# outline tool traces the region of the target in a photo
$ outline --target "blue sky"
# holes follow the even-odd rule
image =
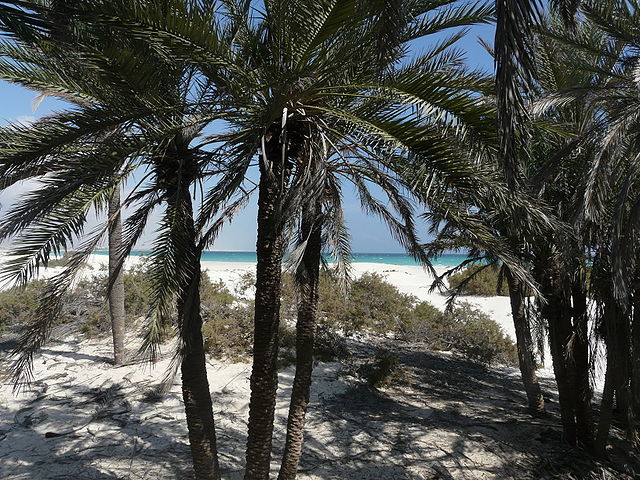
[[[353,190],[347,186],[344,190],[345,214],[352,237],[353,252],[403,252],[401,248],[388,232],[387,228],[378,220],[361,212],[359,203]],[[0,80],[0,125],[5,124],[9,121],[29,122],[36,118],[64,108],[64,103],[53,98],[45,98],[34,112],[34,103],[37,93]],[[256,211],[255,199],[221,234],[213,248],[220,250],[255,251]],[[479,36],[492,43],[494,31],[493,26],[483,25],[472,27],[467,35],[457,45],[466,53],[469,66],[489,71],[493,69],[492,59],[477,41]],[[0,193],[0,213],[9,206],[14,199],[30,188],[28,184],[14,187],[8,191]],[[140,248],[151,246],[153,238],[153,228],[144,234]],[[415,45],[418,51],[428,45],[419,43]],[[426,229],[426,225],[418,225],[423,233]]]

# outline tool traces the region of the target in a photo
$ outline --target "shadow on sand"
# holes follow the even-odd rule
[[[315,376],[299,479],[389,480],[394,479],[522,479],[583,478],[600,473],[598,464],[562,444],[555,394],[549,393],[548,415],[534,419],[522,408],[526,400],[517,374],[511,370],[486,368],[451,355],[424,351],[420,345],[386,345],[396,351],[407,372],[407,384],[381,392],[370,387],[354,373],[371,353],[371,345],[355,345],[350,368],[333,363],[317,364]],[[64,343],[43,352],[46,361],[50,356],[67,363],[62,374],[48,375],[46,370],[36,372],[37,383],[9,403],[10,386],[1,386],[0,401],[9,405],[0,414],[0,478],[8,480],[45,479],[97,480],[102,479],[191,479],[192,475],[179,382],[159,401],[149,402],[148,385],[128,381],[137,366],[112,369],[106,356],[67,351]],[[222,365],[209,371],[214,383],[213,392],[221,463],[225,479],[242,478],[247,411],[247,383],[249,368],[239,367],[237,377],[223,384],[214,384]],[[282,454],[293,367],[281,371],[274,444],[274,473]],[[73,371],[102,362],[95,381],[78,383]],[[545,382],[545,390],[552,392],[553,384]]]

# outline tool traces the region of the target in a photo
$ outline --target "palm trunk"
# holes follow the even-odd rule
[[[111,323],[113,340],[114,360],[115,365],[121,365],[125,362],[126,354],[124,342],[125,340],[125,307],[124,302],[125,298],[123,268],[117,268],[118,258],[122,250],[122,224],[120,212],[120,187],[116,186],[114,193],[109,202],[109,219],[110,219],[108,240],[109,244],[109,279],[111,287],[108,300],[109,304]]]
[[[254,326],[253,364],[250,382],[251,394],[250,398],[245,480],[260,480],[269,478],[273,427],[277,387],[277,361],[279,341],[278,333],[281,287],[281,264],[284,252],[283,228],[280,208],[289,174],[289,167],[283,163],[282,150],[278,132],[271,132],[271,136],[267,139],[264,154],[270,162],[268,166],[261,160],[258,204],[257,261]]]
[[[613,412],[613,401],[615,390],[615,376],[616,376],[614,355],[611,346],[607,344],[607,364],[605,376],[605,381],[600,408],[600,414],[598,424],[597,434],[594,448],[597,454],[603,457],[606,455],[606,449]]]
[[[632,413],[630,425],[631,440],[634,446],[640,446],[639,428],[638,424],[640,419],[640,277],[637,272],[635,281],[633,297],[632,329],[631,344],[632,351],[631,364],[631,407]]]
[[[314,339],[317,322],[319,270],[321,258],[321,242],[320,205],[316,204],[311,213],[303,218],[302,227],[302,235],[308,242],[302,260],[303,271],[301,280],[296,331],[296,371],[293,385],[288,419],[286,440],[282,463],[278,478],[280,480],[292,480],[296,477],[302,450],[305,417],[309,402],[310,388],[312,379]]]
[[[589,374],[590,370],[589,357],[588,324],[587,299],[585,289],[584,280],[580,277],[572,286],[572,291],[574,318],[574,340],[572,344],[573,348],[569,355],[572,360],[572,366],[575,370],[576,392],[576,403],[575,407],[577,439],[580,445],[588,449],[593,448],[593,416],[591,403],[592,395]]]
[[[196,480],[216,480],[220,478],[212,403],[207,376],[205,352],[203,343],[200,295],[201,268],[199,253],[196,247],[196,236],[189,190],[182,192],[181,199],[185,204],[184,238],[190,241],[190,251],[188,255],[190,266],[183,290],[178,300],[179,322],[182,326],[184,347],[181,367],[182,389],[184,403],[194,470]]]
[[[553,363],[554,373],[558,390],[560,407],[561,419],[565,441],[572,445],[576,445],[577,437],[575,417],[575,408],[573,384],[571,374],[566,365],[564,356],[567,337],[564,333],[562,326],[554,324],[556,320],[549,324],[550,347]]]
[[[200,280],[200,264],[199,259],[192,273],[186,296],[180,302],[179,311],[182,321],[189,325],[188,348],[181,363],[182,389],[194,470],[196,480],[216,480],[220,478],[212,403],[207,376],[205,353],[203,343],[199,290]]]
[[[547,303],[542,308],[542,314],[548,323],[550,350],[552,357],[554,373],[558,390],[562,427],[565,441],[572,445],[576,445],[577,437],[575,415],[575,376],[567,361],[568,343],[571,336],[571,317],[566,304],[566,300],[559,287],[553,285],[553,280],[547,278],[541,285]]]
[[[599,419],[595,448],[597,453],[603,456],[605,455],[610,427],[613,416],[613,409],[614,397],[618,402],[618,407],[622,409],[623,421],[627,419],[624,405],[620,404],[626,392],[626,383],[628,379],[628,371],[625,367],[629,352],[623,348],[628,342],[628,330],[625,329],[626,315],[615,299],[612,294],[604,307],[605,311],[605,340],[607,352],[607,366]]]
[[[620,314],[618,317],[618,323],[616,327],[615,343],[614,352],[616,356],[617,377],[617,382],[615,391],[617,411],[619,411],[620,419],[626,432],[629,436],[631,429],[632,418],[631,385],[631,336],[630,323],[631,325],[630,310],[624,310],[620,309]]]
[[[542,394],[536,371],[533,344],[529,323],[526,317],[524,301],[525,299],[523,288],[521,283],[509,273],[507,273],[507,279],[512,313],[516,335],[519,364],[522,379],[528,401],[528,408],[534,414],[539,414],[544,413],[545,409],[544,398]]]
[[[171,226],[172,242],[180,248],[181,258],[178,267],[181,272],[177,277],[179,291],[177,300],[178,320],[180,335],[182,360],[181,365],[182,391],[194,472],[196,480],[220,480],[212,402],[207,376],[206,361],[203,339],[200,294],[201,273],[200,254],[190,189],[197,171],[197,164],[190,154],[187,140],[178,135],[170,144],[161,162],[157,165],[159,181],[164,187],[167,200],[167,208],[172,210],[171,215],[176,221]]]

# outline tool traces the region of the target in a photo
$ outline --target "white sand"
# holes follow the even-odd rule
[[[87,340],[76,334],[64,341],[52,344],[36,357],[34,367],[35,382],[28,392],[15,395],[7,382],[0,386],[0,479],[12,479],[190,478],[189,452],[178,376],[162,402],[154,403],[145,402],[145,396],[162,378],[170,362],[169,354],[152,369],[138,364],[115,368],[110,365],[111,347],[109,339]],[[248,402],[250,365],[246,363],[228,363],[211,360],[207,363],[222,456],[221,460],[226,467],[225,478],[239,478],[243,458]],[[420,267],[365,263],[353,264],[354,275],[370,272],[379,273],[402,292],[430,302],[439,308],[444,308],[447,297],[437,292],[429,293],[432,277]],[[312,405],[323,404],[359,381],[340,374],[341,366],[336,363],[323,363],[315,369]],[[329,428],[336,428],[336,419],[327,427],[315,413],[309,417],[310,438],[316,435],[320,443],[309,442],[308,446],[325,464],[344,455],[337,446],[332,449]],[[508,297],[463,297],[467,301],[493,317],[510,337],[514,338]],[[254,272],[254,263],[202,262],[213,281],[221,280],[231,288],[243,274]],[[283,438],[293,368],[287,368],[281,372],[275,436]],[[456,434],[418,431],[422,437],[415,442],[433,443],[432,435],[440,439],[442,451],[455,449],[459,439]],[[108,258],[93,254],[88,261],[91,268],[82,273],[88,276],[104,272]],[[361,466],[358,478],[379,478],[376,463]],[[491,453],[481,448],[475,454],[467,453],[469,461],[483,463]],[[333,478],[310,472],[299,476],[306,479]],[[42,272],[41,277],[51,277],[61,269],[50,269]],[[395,478],[424,478],[419,467],[415,476],[391,476]],[[138,340],[132,334],[128,349],[134,351]],[[504,374],[517,381],[517,371],[512,369]],[[443,468],[462,468],[454,463],[442,463]],[[501,478],[483,474],[463,478]],[[432,404],[423,414],[428,416],[436,405]],[[129,265],[139,262],[141,258],[131,257]],[[396,426],[393,434],[401,433],[402,427]],[[45,436],[49,431],[63,436]],[[326,426],[314,429],[317,421]],[[417,393],[411,401],[421,401]],[[418,454],[418,467],[424,458]],[[386,456],[379,462],[388,462],[390,457]],[[505,460],[491,460],[497,464]]]

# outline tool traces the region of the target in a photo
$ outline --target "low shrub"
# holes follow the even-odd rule
[[[80,321],[82,331],[94,333],[108,328],[108,311],[100,290],[96,292],[95,287],[101,285],[101,279],[80,281],[72,291],[66,294],[63,300],[61,314],[56,320],[57,324],[73,321]],[[29,283],[23,288],[16,288],[0,291],[0,325],[23,325],[32,323],[36,317],[41,298],[45,291],[46,281],[36,280]],[[85,328],[84,323],[89,323]]]
[[[366,273],[352,282],[346,298],[340,291],[339,287],[332,282],[321,283],[320,298],[320,310],[327,325],[344,330],[347,334],[364,330],[370,330],[377,333],[384,333],[396,331],[404,324],[409,321],[413,311],[414,297],[400,293],[396,287],[385,281],[381,275],[374,273]]]
[[[319,310],[314,353],[319,360],[328,361],[347,356],[348,352],[344,334],[366,331],[385,334],[390,333],[401,340],[426,342],[431,348],[443,350],[456,350],[472,360],[484,363],[500,362],[517,363],[516,347],[490,317],[465,303],[461,303],[450,312],[445,314],[427,302],[416,303],[415,297],[403,294],[377,274],[366,274],[355,280],[346,295],[329,276],[322,273],[319,286]],[[253,300],[246,300],[248,289],[254,284],[253,275],[244,275],[233,294],[221,281],[212,282],[207,274],[203,273],[200,291],[205,348],[213,356],[234,358],[245,357],[251,353],[253,334]],[[88,335],[104,334],[110,331],[110,324],[107,297],[107,275],[98,275],[79,281],[65,299],[60,321],[79,321],[81,331]],[[0,326],[16,323],[29,323],[35,316],[44,283],[36,280],[23,289],[0,291]],[[293,276],[286,273],[283,278],[280,337],[283,363],[294,361],[296,340],[295,329],[298,296]],[[125,306],[129,320],[146,315],[149,309],[151,285],[146,264],[141,264],[124,272]],[[381,369],[389,359],[382,352],[377,360]],[[172,333],[170,327],[165,335]]]
[[[401,339],[408,341],[428,341],[433,348],[446,349],[444,342],[440,341],[444,336],[445,324],[447,323],[444,313],[427,301],[416,304],[410,315],[406,316],[396,332]]]
[[[254,272],[245,272],[240,275],[238,279],[234,285],[234,292],[237,297],[244,298],[252,298],[255,287],[256,280]]]
[[[108,296],[108,274],[101,274],[79,281],[69,296],[73,307],[76,311],[73,316],[81,320],[80,330],[88,336],[109,333],[111,328],[109,315]],[[150,304],[150,282],[147,265],[143,264],[138,264],[123,272],[123,276],[125,297],[124,301],[127,320],[127,324],[132,324],[133,320],[145,316],[148,312]]]
[[[55,258],[51,258],[48,263],[47,266],[49,268],[62,267],[66,267],[69,262],[71,258],[71,253],[66,251],[63,255]]]
[[[349,351],[344,336],[339,333],[334,329],[330,328],[325,324],[322,323],[317,326],[314,347],[314,356],[319,360],[324,362],[333,361],[337,359],[348,357]]]
[[[361,367],[361,373],[374,388],[387,388],[396,385],[408,384],[410,381],[410,377],[405,367],[401,364],[400,359],[396,354],[386,349],[377,349],[373,359]]]
[[[82,322],[79,327],[79,331],[87,336],[92,337],[98,335],[102,335],[111,332],[111,326],[110,319],[108,315],[108,312],[103,309],[92,309],[87,311],[86,311]]]
[[[67,295],[64,303],[63,310],[66,314],[68,319],[79,322],[79,330],[87,336],[91,336],[105,334],[110,332],[111,327],[109,315],[109,308],[106,295],[107,291],[108,281],[106,275],[97,275],[97,276],[80,280],[75,286]]]
[[[513,365],[517,364],[517,352],[515,344],[504,333],[499,325],[488,315],[475,308],[466,302],[462,302],[457,305],[448,313],[441,312],[425,301],[416,306],[413,322],[408,326],[412,329],[404,335],[416,339],[422,336],[423,340],[433,349],[458,351],[470,360],[486,364],[499,363]]]
[[[15,325],[28,324],[34,319],[39,303],[39,299],[45,282],[39,281],[32,281],[24,288],[16,288],[0,291],[0,333],[7,325]]]
[[[203,323],[203,331],[205,350],[216,358],[241,358],[251,353],[253,330],[253,311],[250,302],[239,302],[221,281],[212,282],[206,273],[202,277],[200,292]]]
[[[451,289],[457,289],[468,277],[473,276],[460,290],[461,295],[492,296],[498,295],[503,296],[508,295],[508,289],[506,281],[500,282],[499,268],[495,266],[486,267],[483,265],[473,265],[461,271],[448,277],[449,285]]]
[[[205,351],[217,358],[241,358],[251,353],[253,330],[251,313],[246,306],[236,305],[211,310],[203,311],[203,332]]]
[[[316,328],[314,343],[314,357],[321,361],[327,362],[348,356],[348,350],[344,336],[334,329],[329,327],[323,323],[319,323]],[[295,362],[296,336],[296,330],[293,324],[286,322],[281,322],[279,329],[281,367]]]
[[[314,355],[325,362],[348,355],[344,334],[366,331],[381,333],[395,332],[405,324],[411,321],[415,298],[401,293],[380,275],[373,273],[366,273],[352,282],[348,291],[344,292],[336,282],[327,272],[321,272],[319,286],[318,322],[314,350]],[[282,280],[282,290],[280,314],[282,323],[288,326],[280,332],[281,347],[288,348],[295,348],[295,330],[287,325],[296,325],[298,293],[293,274],[284,274]]]
[[[496,362],[505,364],[516,365],[518,361],[516,345],[504,333],[499,325],[488,315],[464,302],[454,308],[451,314],[452,320],[452,335],[454,342],[454,348],[472,360],[487,364]]]
[[[151,281],[148,272],[148,267],[145,263],[141,263],[132,267],[124,272],[125,310],[129,319],[134,319],[147,316],[150,305]]]

